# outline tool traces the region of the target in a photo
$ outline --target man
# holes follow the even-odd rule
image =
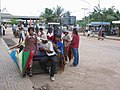
[[[41,37],[42,41],[42,45],[43,43],[42,47],[40,47],[38,48],[42,51],[45,51],[47,55],[47,59],[48,60],[43,60],[43,64],[42,65],[48,64],[45,62],[47,61],[48,62],[49,59],[50,61],[51,59],[52,63],[50,67],[51,68],[50,71],[50,77],[51,81],[54,81],[55,80],[54,76],[56,68],[56,64],[57,58],[56,54],[54,50],[52,42],[51,42],[47,40],[47,36],[46,35],[42,35]],[[43,69],[46,69],[44,67],[43,65]]]

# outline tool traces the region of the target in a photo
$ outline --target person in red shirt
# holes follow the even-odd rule
[[[73,48],[73,53],[74,59],[73,63],[74,64],[70,65],[76,67],[79,63],[79,50],[78,52],[79,44],[79,36],[76,28],[74,28],[73,31],[73,36],[70,46],[71,44],[72,50]]]

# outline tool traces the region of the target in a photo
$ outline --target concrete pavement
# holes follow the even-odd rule
[[[24,78],[21,77],[19,72],[14,62],[11,58],[7,51],[8,48],[6,44],[2,38],[0,38],[0,90],[33,90],[33,85],[32,83],[28,77]]]

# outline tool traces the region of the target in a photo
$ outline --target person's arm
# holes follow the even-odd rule
[[[49,44],[48,48],[39,47],[39,49],[48,53],[53,53],[54,49],[53,47],[53,43],[52,42],[50,43]]]
[[[9,50],[17,48],[19,48],[19,46],[20,46],[22,42],[14,46],[9,48]]]
[[[42,47],[39,47],[39,49],[48,53],[52,53],[53,51],[50,50]]]
[[[70,42],[70,37],[69,35],[67,39],[63,38],[64,41]]]
[[[37,55],[38,47],[37,36],[36,39],[35,43],[36,49],[35,48],[36,51],[35,52]]]
[[[73,36],[73,40],[72,38],[71,45],[72,45],[76,43],[74,34]]]

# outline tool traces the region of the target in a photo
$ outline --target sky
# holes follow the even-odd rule
[[[47,8],[54,9],[52,8],[57,6],[57,5],[62,7],[63,9],[64,7],[64,11],[70,11],[72,16],[73,15],[76,16],[77,20],[79,20],[83,18],[85,16],[83,15],[88,16],[89,12],[92,12],[95,5],[96,7],[100,1],[100,7],[103,8],[108,8],[112,6],[115,6],[116,9],[120,10],[119,3],[120,5],[120,0],[0,0],[1,2],[1,10],[3,10],[3,8],[6,8],[9,13],[13,15],[28,16],[39,16],[41,12],[43,12],[45,8]],[[88,10],[85,10],[85,14],[84,15],[84,10],[81,8],[87,8]],[[90,6],[90,10],[89,11],[89,6]],[[7,11],[2,11],[5,12]],[[84,2],[85,1],[87,2]]]

